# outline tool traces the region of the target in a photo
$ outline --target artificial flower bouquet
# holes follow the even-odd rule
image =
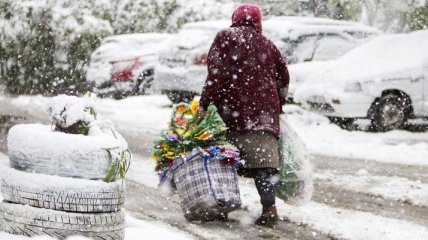
[[[201,149],[205,158],[221,160],[222,164],[236,165],[240,164],[239,151],[232,145],[225,141],[227,128],[225,124],[219,115],[217,109],[214,105],[210,105],[205,113],[199,106],[199,102],[194,101],[190,104],[184,103],[180,103],[174,106],[170,122],[167,130],[162,133],[160,139],[155,141],[155,149],[152,157],[156,162],[155,170],[162,174],[170,169],[176,159],[184,156],[193,150],[197,148]]]
[[[240,164],[239,151],[232,145],[227,143],[225,139],[227,128],[219,115],[215,106],[211,104],[205,113],[201,110],[197,101],[190,104],[182,103],[174,106],[169,127],[155,143],[155,149],[152,157],[156,160],[156,169],[160,175],[160,187],[171,192],[176,192],[180,198],[180,203],[186,220],[190,221],[199,220],[207,221],[215,219],[238,208],[241,204],[240,194],[238,186],[236,168]]]

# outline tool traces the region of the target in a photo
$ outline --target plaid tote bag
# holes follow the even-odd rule
[[[172,167],[166,174],[165,178],[161,181],[161,185],[169,185],[177,192],[180,198],[180,204],[186,219],[190,221],[195,220],[208,220],[214,218],[220,214],[230,212],[240,207],[241,202],[237,176],[236,167],[228,165],[222,165],[220,161],[216,159],[212,160],[203,156],[202,150],[196,149],[184,157],[176,159]]]

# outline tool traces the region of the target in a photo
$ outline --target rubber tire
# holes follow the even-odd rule
[[[3,175],[1,181],[1,192],[4,199],[11,202],[32,206],[33,207],[72,212],[100,213],[105,212],[115,212],[120,210],[124,203],[125,199],[125,184],[121,181],[109,183],[97,181],[69,178],[33,173],[28,173],[9,168],[1,168]]]
[[[118,91],[117,91],[113,93],[112,96],[115,100],[120,100],[125,98],[130,95],[130,92]]]
[[[355,120],[354,118],[350,118],[332,117],[328,117],[331,123],[338,125],[341,128],[346,130],[350,130],[354,129],[351,127],[354,125],[352,125]]]
[[[147,90],[151,88],[154,78],[154,70],[152,69],[147,69],[140,73],[139,77],[137,79],[137,83],[133,90],[133,95],[145,94],[149,94]]]
[[[374,103],[371,110],[370,109],[371,115],[371,126],[375,131],[379,131],[383,132],[402,128],[405,124],[409,116],[410,103],[408,99],[402,96],[395,94],[387,94],[382,96],[379,101]],[[394,124],[388,124],[384,122],[384,117],[382,112],[387,105],[394,107],[399,108],[399,117],[398,121]]]
[[[104,138],[92,136],[86,136],[78,134],[67,134],[59,132],[52,132],[50,126],[38,124],[21,124],[13,126],[9,131],[8,138],[8,153],[11,167],[19,170],[60,176],[94,180],[104,180],[110,167],[111,161],[105,149],[117,146],[122,146],[120,142],[113,138]]]
[[[196,95],[195,93],[183,91],[166,91],[167,96],[170,100],[172,103],[176,104],[181,102],[185,102],[187,103],[191,102]]]
[[[124,239],[124,214],[122,211],[111,213],[71,213],[60,211],[42,209],[3,201],[0,204],[0,230],[12,234],[22,235],[32,237],[32,236],[45,235],[60,239],[64,239],[70,236],[77,235],[88,237],[92,239],[101,240],[109,239],[114,240],[119,240]]]

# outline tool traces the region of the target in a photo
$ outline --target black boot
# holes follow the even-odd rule
[[[263,207],[262,215],[255,221],[255,224],[258,225],[273,228],[278,223],[278,219],[277,210],[275,205],[268,207]]]

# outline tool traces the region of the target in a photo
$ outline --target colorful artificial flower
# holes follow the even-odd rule
[[[176,112],[179,114],[181,114],[185,112],[186,112],[186,106],[182,105],[178,105],[180,106],[177,106]]]
[[[239,160],[239,152],[234,148],[224,145],[227,128],[225,124],[219,115],[215,106],[211,104],[207,109],[203,117],[200,112],[199,102],[195,101],[190,104],[182,103],[175,105],[172,112],[171,119],[168,129],[162,133],[161,138],[155,141],[153,156],[157,164],[155,169],[160,172],[167,171],[172,165],[174,160],[185,155],[196,148],[209,149],[207,154],[214,159],[226,159],[225,164],[236,164]]]
[[[178,117],[180,118],[176,118],[174,121],[176,125],[180,126],[184,126],[187,122],[187,120],[183,117]]]
[[[199,110],[199,102],[197,101],[193,101],[190,105],[190,109],[192,114],[195,115]]]

